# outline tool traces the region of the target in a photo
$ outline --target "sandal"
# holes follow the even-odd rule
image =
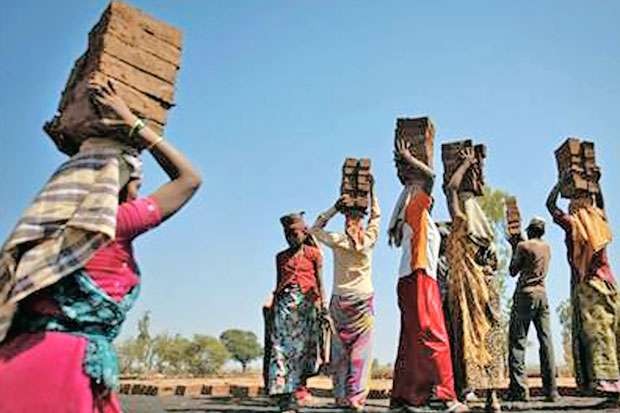
[[[445,413],[465,413],[470,412],[470,410],[468,406],[456,400],[451,402],[446,402],[446,409],[442,411]]]

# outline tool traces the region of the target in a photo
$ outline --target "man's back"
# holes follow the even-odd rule
[[[551,253],[549,245],[543,239],[532,239],[523,241],[518,244],[511,262],[510,268],[511,274],[515,275],[520,272],[520,276],[517,285],[517,292],[526,292],[545,291],[545,286],[544,281],[547,275]]]

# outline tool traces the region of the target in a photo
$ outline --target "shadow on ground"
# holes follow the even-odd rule
[[[170,412],[185,413],[222,412],[248,413],[259,412],[279,412],[268,398],[262,397],[243,399],[227,397],[190,397],[168,396],[164,397],[142,396],[125,396],[121,397],[124,413],[166,413]],[[600,398],[583,398],[572,396],[566,396],[556,403],[545,402],[540,398],[534,398],[529,402],[502,402],[503,411],[516,412],[542,412],[546,413],[577,412],[620,413],[620,408],[617,403],[613,405]],[[372,400],[367,404],[366,413],[403,412],[428,413],[439,411],[430,409],[388,410],[388,400]],[[333,406],[331,399],[315,399],[314,405],[299,410],[303,413],[337,413],[346,411]],[[484,412],[482,404],[472,405],[472,413]]]

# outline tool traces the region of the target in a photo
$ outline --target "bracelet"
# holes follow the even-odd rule
[[[129,138],[132,138],[134,135],[135,134],[140,132],[146,125],[144,121],[142,119],[138,118],[135,122],[129,133]]]
[[[164,140],[164,139],[165,138],[160,136],[157,140],[150,144],[146,149],[149,150],[153,149],[154,147]]]

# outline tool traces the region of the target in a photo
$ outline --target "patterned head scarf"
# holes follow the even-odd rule
[[[114,140],[95,138],[84,141],[79,152],[59,167],[24,213],[0,250],[0,343],[4,338],[9,328],[18,302],[31,294],[56,282],[84,266],[98,249],[114,239],[116,231],[116,218],[122,174],[128,177],[141,175],[141,164],[136,150]],[[125,173],[121,171],[121,160],[128,165]]]

